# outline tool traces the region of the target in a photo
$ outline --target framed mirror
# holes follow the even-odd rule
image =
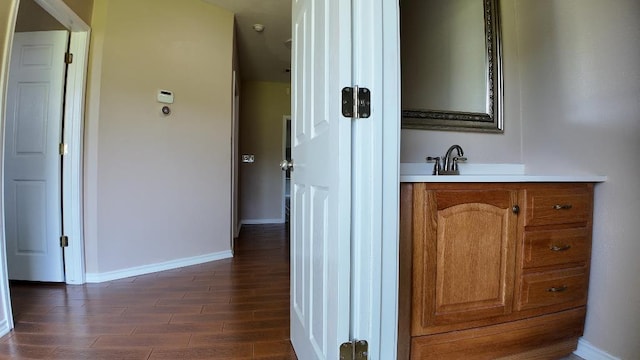
[[[500,37],[499,0],[401,0],[401,11],[402,114],[402,129],[425,129],[503,133],[502,104],[503,100],[501,44]]]

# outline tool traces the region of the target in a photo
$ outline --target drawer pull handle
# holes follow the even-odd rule
[[[571,245],[554,245],[550,247],[550,250],[556,252],[562,251],[566,251],[570,249],[571,247]]]
[[[568,286],[565,285],[558,287],[552,287],[546,290],[549,292],[555,293],[562,292],[566,291],[568,288]]]
[[[553,207],[553,209],[558,210],[568,210],[572,208],[572,205],[570,204],[555,204]]]

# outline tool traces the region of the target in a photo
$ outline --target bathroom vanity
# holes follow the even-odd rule
[[[400,234],[399,359],[555,359],[571,353],[583,331],[588,291],[591,245],[594,183],[602,181],[603,177],[504,176],[401,176]]]

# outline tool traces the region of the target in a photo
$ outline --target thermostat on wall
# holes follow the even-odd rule
[[[174,95],[172,91],[164,90],[159,90],[158,93],[157,97],[157,101],[161,103],[172,104],[174,101]]]

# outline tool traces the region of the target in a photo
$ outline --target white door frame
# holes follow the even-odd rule
[[[232,76],[232,116],[231,139],[231,224],[231,231],[230,248],[233,253],[235,250],[235,240],[239,235],[238,212],[238,185],[239,151],[238,145],[239,139],[239,105],[240,97],[237,71],[233,69]]]
[[[291,121],[291,115],[283,115],[283,128],[282,132],[283,136],[282,141],[282,160],[286,160],[290,161],[292,159],[288,159],[286,155],[287,135],[291,136],[291,133],[287,134],[287,123]],[[286,171],[282,171],[282,203],[281,218],[283,223],[287,222],[286,221],[286,196],[287,198],[286,189],[287,191],[286,182]]]
[[[371,359],[397,359],[398,323],[399,200],[400,128],[400,75],[399,0],[353,0],[353,43],[354,85],[371,89],[371,118],[353,121],[352,188],[352,277],[354,285],[352,289],[352,339],[366,339],[369,344],[369,355]]]
[[[66,234],[69,238],[69,245],[65,250],[65,275],[67,284],[85,284],[83,221],[83,205],[82,190],[83,186],[82,161],[84,113],[86,78],[88,63],[88,54],[90,35],[90,27],[70,8],[61,0],[35,0],[41,7],[55,18],[70,31],[70,52],[74,55],[73,62],[68,66],[65,102],[65,124],[63,136],[64,143],[68,144],[69,153],[64,158],[62,170],[63,178],[63,226]]]
[[[83,200],[82,195],[83,181],[82,170],[83,128],[86,76],[88,64],[88,54],[90,35],[90,27],[71,9],[61,0],[36,0],[34,1],[70,31],[70,37],[69,48],[74,57],[72,64],[68,65],[65,101],[65,127],[62,135],[64,143],[68,145],[68,153],[64,158],[62,169],[63,183],[62,181],[63,193],[62,200],[64,205],[63,220],[63,226],[65,233],[69,238],[69,245],[65,250],[65,276],[67,284],[85,284],[83,221]],[[4,221],[2,223],[2,236],[1,243],[2,249],[6,249]],[[7,273],[3,272],[1,281],[6,281]],[[13,33],[10,33],[11,38],[8,51],[11,49]],[[4,263],[7,256],[3,250]],[[20,4],[17,0],[16,7]]]
[[[0,335],[5,335],[14,327],[11,302],[9,290],[6,251],[6,245],[4,229],[4,208],[3,191],[0,191],[0,217],[0,294],[1,297],[0,302],[1,307],[0,312]],[[11,58],[11,52],[13,40],[13,29],[16,21],[18,9],[18,3],[17,0],[9,5],[7,31],[5,39],[0,39],[0,46],[5,46],[5,52],[0,60],[0,134],[4,126],[6,95],[8,80],[9,65]],[[3,171],[2,160],[3,156],[0,156],[0,175],[4,176]],[[3,155],[4,146],[0,146],[0,155]],[[0,184],[5,183],[2,177]]]

